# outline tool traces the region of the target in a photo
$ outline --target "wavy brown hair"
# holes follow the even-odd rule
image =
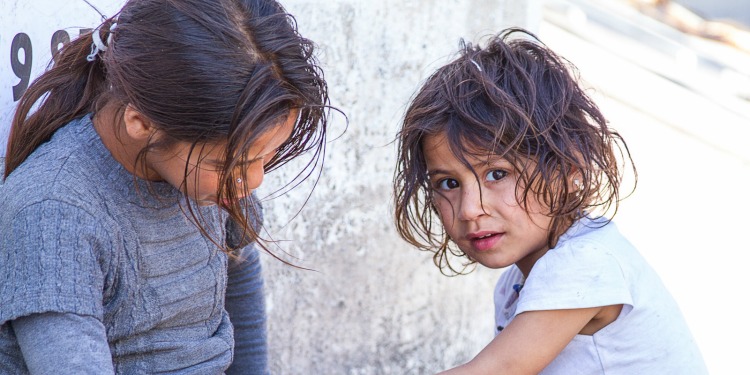
[[[577,70],[567,61],[554,53],[529,32],[519,28],[511,28],[491,37],[484,48],[462,41],[458,58],[439,69],[427,79],[411,101],[398,136],[398,163],[394,178],[395,222],[400,236],[421,250],[434,252],[433,261],[445,274],[461,274],[474,262],[470,259],[460,267],[453,267],[450,258],[467,256],[451,242],[442,225],[432,201],[433,194],[440,194],[430,187],[423,149],[423,140],[428,136],[444,134],[452,153],[473,171],[468,159],[474,157],[500,156],[512,163],[519,172],[518,189],[518,203],[526,209],[528,196],[532,194],[549,209],[548,214],[552,219],[547,242],[551,249],[574,221],[584,215],[615,215],[621,198],[620,185],[626,168],[630,167],[636,182],[637,174],[626,143],[618,133],[607,125],[607,121],[580,85]],[[579,190],[569,187],[574,179],[579,181]]]
[[[224,198],[235,203],[224,207],[236,225],[243,229],[243,244],[258,238],[250,216],[258,215],[253,205],[243,205],[238,198],[250,194],[237,189],[232,172],[247,154],[252,143],[265,132],[279,125],[294,110],[300,111],[290,139],[283,144],[265,169],[267,173],[305,152],[312,151],[312,159],[296,178],[307,178],[324,155],[328,111],[330,106],[326,81],[314,55],[314,43],[298,34],[295,19],[275,0],[128,0],[116,17],[105,20],[94,32],[110,45],[91,62],[86,59],[92,48],[92,32],[67,43],[54,58],[55,64],[38,78],[23,95],[14,116],[6,156],[5,178],[9,176],[39,145],[49,140],[54,132],[72,120],[113,105],[122,113],[128,104],[148,118],[164,137],[155,138],[140,152],[138,160],[142,161],[149,151],[182,142],[192,143],[191,152],[200,152],[204,143],[227,143],[226,160],[221,171],[220,201]],[[207,234],[191,204],[187,208],[201,231]],[[222,241],[216,243],[225,248],[233,248]],[[185,169],[185,179],[189,175],[191,166]]]

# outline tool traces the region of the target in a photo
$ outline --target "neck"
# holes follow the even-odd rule
[[[527,278],[531,270],[537,261],[544,255],[545,255],[548,250],[549,252],[549,248],[545,248],[545,249],[541,251],[537,251],[533,256],[529,256],[515,263],[522,273],[524,277],[524,279]]]
[[[158,176],[149,168],[142,168],[138,158],[139,153],[148,145],[148,141],[134,139],[125,131],[122,116],[122,111],[118,110],[114,105],[108,104],[100,111],[95,114],[93,120],[94,127],[104,145],[108,150],[116,161],[122,165],[128,172],[140,178],[148,180],[158,180]]]

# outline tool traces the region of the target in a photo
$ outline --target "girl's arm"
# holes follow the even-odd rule
[[[253,245],[246,246],[237,259],[229,259],[228,281],[225,305],[234,328],[235,346],[233,363],[225,374],[268,374],[267,343],[265,304],[261,266],[258,251]]]
[[[558,355],[577,334],[592,324],[600,328],[616,319],[622,305],[576,309],[533,311],[524,312],[515,317],[475,358],[462,366],[440,373],[440,375],[519,374],[538,374]]]
[[[62,373],[89,374],[114,374],[113,362],[107,340],[105,326],[97,319],[90,316],[84,316],[68,313],[41,313],[14,319],[11,324],[30,374],[58,374]]]

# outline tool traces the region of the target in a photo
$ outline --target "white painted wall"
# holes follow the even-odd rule
[[[2,0],[0,4],[0,156],[5,154],[7,137],[14,107],[19,96],[27,86],[29,82],[23,79],[31,80],[45,70],[50,61],[52,48],[59,49],[60,44],[52,41],[70,40],[78,36],[82,30],[96,27],[101,21],[101,16],[94,8],[82,0],[71,1],[43,0],[26,1],[22,0]],[[89,2],[106,15],[115,13],[124,2],[123,0],[95,0]]]
[[[492,288],[499,271],[480,270],[466,277],[446,278],[431,263],[431,256],[412,249],[396,236],[391,217],[391,182],[395,160],[394,136],[406,104],[419,83],[453,54],[461,37],[472,40],[511,25],[530,25],[535,28],[539,20],[538,0],[394,0],[372,1],[348,0],[289,0],[282,3],[296,16],[302,34],[316,41],[329,83],[333,104],[348,114],[348,130],[342,116],[333,117],[326,161],[319,181],[303,211],[295,217],[311,191],[311,180],[284,196],[266,203],[266,226],[271,236],[280,241],[289,261],[316,271],[299,270],[265,256],[272,370],[274,374],[425,374],[468,360],[492,337]],[[21,32],[31,37],[32,77],[39,74],[49,60],[51,36],[60,29],[75,37],[81,28],[97,26],[101,17],[82,0],[1,0],[0,5],[0,151],[4,155],[7,132],[14,103],[12,89],[24,76],[11,68],[11,58],[23,66],[27,60],[23,53],[11,55],[12,39]],[[269,176],[260,194],[270,194],[292,177],[296,163],[286,170]],[[88,0],[106,15],[112,15],[124,1],[118,0]]]

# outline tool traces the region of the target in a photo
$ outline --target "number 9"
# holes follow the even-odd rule
[[[14,101],[18,101],[28,87],[31,75],[32,61],[32,46],[31,41],[28,35],[24,33],[18,33],[13,39],[11,45],[11,67],[16,76],[22,80],[12,88]],[[19,56],[19,52],[23,50],[24,57],[23,62],[20,61]]]

